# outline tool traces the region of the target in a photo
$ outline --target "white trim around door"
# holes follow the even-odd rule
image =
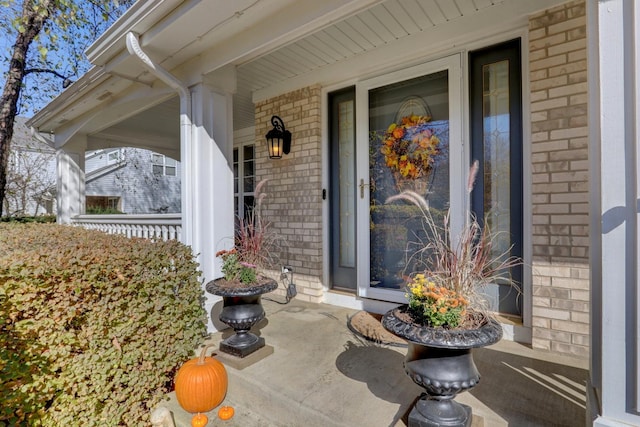
[[[356,130],[357,157],[356,162],[357,184],[362,184],[362,188],[357,189],[357,205],[356,209],[357,221],[358,269],[357,276],[359,297],[398,303],[406,302],[405,294],[402,289],[388,289],[371,286],[370,263],[371,255],[370,232],[370,193],[368,184],[370,180],[369,165],[369,92],[375,89],[395,83],[439,72],[446,71],[448,76],[449,166],[449,185],[451,217],[451,229],[454,235],[462,228],[468,211],[468,195],[465,190],[468,166],[465,161],[468,157],[467,148],[464,142],[463,121],[464,106],[462,88],[462,58],[460,53],[445,57],[356,83]]]

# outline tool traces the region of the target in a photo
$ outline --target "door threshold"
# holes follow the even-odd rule
[[[331,289],[325,291],[323,297],[323,302],[332,305],[359,310],[363,310],[363,303],[361,299],[357,295],[355,292],[350,292],[345,290],[337,289]]]

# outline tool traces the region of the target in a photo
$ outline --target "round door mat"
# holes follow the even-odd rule
[[[351,331],[366,339],[377,343],[389,345],[406,347],[407,343],[405,339],[400,338],[386,330],[382,325],[381,322],[382,315],[363,311],[359,311],[348,319],[348,326]]]

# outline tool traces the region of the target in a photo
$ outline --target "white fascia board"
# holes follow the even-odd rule
[[[61,111],[66,109],[68,105],[78,99],[84,91],[95,87],[110,77],[105,74],[103,70],[97,67],[93,67],[80,78],[74,82],[42,109],[36,113],[33,117],[28,120],[26,124],[29,127],[34,127],[42,131],[52,131],[55,129],[41,129],[50,119]]]
[[[154,1],[140,0],[135,3],[104,33],[85,50],[85,54],[90,62],[95,65],[103,66],[121,51],[126,49],[125,42],[125,37],[128,32],[133,31],[140,34],[144,33],[169,13],[183,2],[179,0],[170,0]]]

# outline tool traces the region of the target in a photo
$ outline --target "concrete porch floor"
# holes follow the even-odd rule
[[[267,345],[273,347],[273,353],[251,365],[239,370],[227,365],[229,380],[228,393],[222,405],[234,406],[235,415],[231,420],[223,421],[216,417],[217,408],[209,414],[208,426],[247,427],[280,426],[356,427],[363,426],[398,427],[406,425],[406,414],[422,390],[409,379],[402,366],[406,349],[372,343],[351,332],[346,322],[356,311],[331,305],[307,303],[295,300],[285,305],[262,299],[268,317],[257,325],[254,332],[265,338]],[[525,345],[503,340],[496,345],[474,351],[474,359],[482,378],[478,386],[455,399],[472,407],[474,416],[473,426],[584,426],[588,361],[534,350]],[[191,415],[180,409],[172,392],[167,401],[160,404],[171,410],[177,427],[189,427]],[[207,342],[217,344],[232,332],[228,330],[214,334]]]

